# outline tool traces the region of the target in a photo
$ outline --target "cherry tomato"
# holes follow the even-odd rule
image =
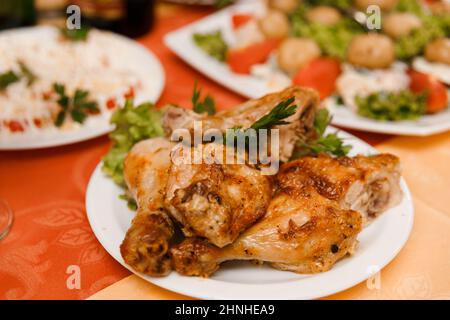
[[[236,73],[249,74],[250,70],[253,65],[265,62],[268,58],[272,51],[276,49],[279,45],[280,41],[279,39],[267,39],[265,41],[250,45],[244,48],[231,49],[227,53],[226,61],[230,68]]]
[[[253,19],[253,16],[249,14],[234,14],[232,17],[232,21],[233,29],[237,29],[246,24]]]
[[[312,61],[302,68],[293,79],[293,83],[301,86],[310,87],[318,91],[320,95],[321,99],[323,99],[333,94],[336,88],[336,81],[341,73],[341,70],[339,61],[331,58],[319,58]]]
[[[427,113],[434,113],[444,110],[448,105],[448,94],[446,86],[433,77],[427,74],[422,73],[411,69],[408,73],[411,81],[410,86],[411,91],[418,93],[427,92]]]

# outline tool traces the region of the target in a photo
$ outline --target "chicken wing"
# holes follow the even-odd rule
[[[174,232],[173,225],[165,209],[164,203],[165,189],[168,177],[168,171],[171,164],[170,153],[173,144],[164,138],[154,138],[137,143],[126,157],[124,164],[124,175],[129,189],[138,205],[137,213],[121,245],[121,254],[127,264],[137,271],[156,276],[165,275],[171,271],[171,264],[169,254],[169,248]]]
[[[221,249],[203,240],[191,238],[171,248],[173,264],[176,271],[185,275],[208,276],[215,272],[221,263],[228,260],[255,260],[269,262],[275,268],[302,273],[313,273],[327,271],[341,258],[354,251],[357,242],[356,238],[366,220],[371,219],[398,202],[401,194],[399,183],[399,160],[388,153],[370,157],[359,156],[352,158],[332,158],[328,156],[305,157],[282,166],[276,178],[277,194],[271,201],[265,216],[241,235],[235,242]]]
[[[181,149],[179,154],[173,157],[173,163],[170,169],[166,192],[166,203],[173,217],[182,225],[184,234],[188,236],[196,236],[205,238],[218,247],[222,247],[234,241],[239,234],[264,215],[269,204],[272,194],[272,178],[262,174],[260,170],[248,164],[224,164],[222,160],[218,161],[219,154],[225,157],[227,146],[212,143],[205,146],[201,145],[184,152],[200,152],[202,159],[200,164],[184,163],[178,159],[186,156]],[[205,148],[199,151],[200,147]]]
[[[280,155],[279,159],[283,162],[287,162],[293,153],[296,142],[302,139],[306,141],[309,136],[314,135],[313,125],[316,109],[319,103],[319,98],[317,93],[313,90],[300,87],[292,86],[280,92],[270,94],[258,99],[248,101],[231,109],[218,112],[213,116],[208,116],[205,114],[198,114],[193,111],[174,106],[168,106],[163,117],[163,126],[169,137],[175,129],[184,128],[193,131],[195,121],[202,121],[203,130],[214,129],[224,132],[228,129],[237,127],[245,129],[250,127],[254,122],[271,111],[277,104],[292,97],[296,98],[293,104],[297,105],[296,113],[285,120],[291,124],[274,127],[279,130],[280,146]]]
[[[277,180],[280,187],[290,186],[294,183],[300,185],[310,185],[322,196],[339,203],[340,208],[356,210],[362,214],[364,223],[368,223],[379,214],[398,204],[402,197],[399,181],[401,173],[399,160],[396,156],[389,154],[380,154],[378,155],[334,158],[326,155],[321,155],[317,157],[304,157],[283,166],[278,175]]]
[[[317,193],[313,188],[308,187],[299,189],[293,188],[280,192],[271,202],[266,215],[258,222],[246,231],[232,244],[222,249],[216,247],[203,240],[193,238],[187,239],[171,249],[173,264],[176,271],[183,275],[196,276],[209,276],[219,268],[220,263],[229,260],[254,260],[268,262],[274,267],[283,270],[288,270],[300,273],[313,273],[322,272],[330,269],[336,261],[353,251],[356,244],[356,237],[361,229],[361,215],[356,211],[339,209],[337,202],[329,200]]]

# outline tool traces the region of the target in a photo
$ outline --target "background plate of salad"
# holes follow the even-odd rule
[[[382,29],[369,33],[365,25],[357,21],[355,12],[365,12],[360,6],[369,1],[357,0],[328,1],[321,0],[291,1],[253,1],[244,1],[217,12],[205,18],[166,35],[165,44],[176,54],[193,67],[229,89],[249,98],[255,98],[284,88],[293,84],[312,87],[318,91],[325,104],[333,114],[333,124],[359,130],[402,135],[429,135],[450,130],[449,96],[450,66],[446,53],[450,48],[450,16],[436,6],[436,11],[421,1],[409,0],[384,1],[385,5],[393,4],[388,8],[383,8]]]

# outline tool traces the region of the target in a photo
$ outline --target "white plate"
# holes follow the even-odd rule
[[[413,224],[413,208],[411,196],[405,181],[401,179],[401,185],[404,195],[402,202],[396,207],[386,212],[359,234],[358,239],[360,243],[355,255],[341,260],[328,272],[312,275],[301,275],[285,271],[275,270],[265,265],[261,267],[255,266],[247,262],[236,262],[226,263],[209,279],[181,276],[174,271],[168,277],[155,278],[134,272],[122,259],[119,248],[134,215],[127,207],[126,202],[118,198],[124,192],[104,175],[99,164],[92,175],[86,192],[86,208],[89,221],[96,236],[106,250],[121,264],[147,281],[167,289],[186,295],[198,298],[211,299],[310,299],[322,297],[347,289],[363,281],[385,266],[396,256],[407,240]],[[377,153],[375,149],[355,137],[343,132],[339,133],[353,147],[352,154],[372,154]]]
[[[249,98],[257,98],[271,92],[277,91],[281,88],[253,75],[240,75],[232,72],[226,64],[218,61],[204,53],[192,40],[193,34],[198,32],[203,33],[221,30],[226,42],[233,43],[233,33],[231,23],[231,17],[234,12],[253,13],[263,10],[261,2],[257,1],[248,1],[227,8],[194,23],[183,27],[166,35],[164,41],[171,50],[189,64],[212,79],[231,90]],[[450,130],[450,109],[439,114],[423,116],[419,121],[385,122],[376,121],[358,116],[346,108],[337,109],[332,107],[333,116],[332,124],[359,130],[391,134],[425,136]]]
[[[86,140],[103,135],[111,131],[114,127],[109,123],[110,113],[106,113],[93,117],[89,117],[85,123],[78,128],[64,131],[56,128],[50,128],[46,130],[30,132],[10,134],[8,133],[0,134],[0,150],[9,150],[32,149],[64,145]],[[135,98],[137,103],[145,101],[149,101],[156,102],[160,96],[164,87],[165,79],[164,69],[156,56],[148,49],[136,42],[132,40],[117,34],[109,33],[115,45],[119,44],[126,49],[130,57],[127,61],[123,61],[125,67],[129,67],[134,69],[138,68],[139,72],[151,77],[152,84],[147,86],[145,91],[138,92]],[[37,37],[41,39],[48,37],[54,37],[55,29],[50,27],[30,27],[0,32],[0,35],[13,35],[23,37]]]
[[[450,129],[450,108],[448,108],[444,111],[434,115],[426,115],[416,120],[400,121],[395,122],[385,121],[378,121],[363,117],[358,115],[343,105],[337,105],[331,98],[325,103],[333,116],[332,123],[339,126],[366,131],[388,134],[392,134],[418,136],[425,136],[444,132]]]

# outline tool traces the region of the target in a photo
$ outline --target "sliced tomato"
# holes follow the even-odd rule
[[[321,99],[323,99],[333,94],[336,88],[336,81],[341,73],[340,61],[330,58],[319,58],[312,61],[302,68],[293,79],[293,83],[301,86],[310,87],[318,91]]]
[[[410,69],[408,73],[411,81],[410,86],[411,91],[417,93],[428,92],[427,101],[427,113],[435,113],[440,111],[444,109],[448,106],[448,94],[446,86],[432,76]]]
[[[234,14],[232,17],[232,23],[233,29],[237,29],[246,24],[253,19],[253,16],[249,14],[241,14],[237,13],[239,14]]]
[[[281,40],[277,39],[268,39],[264,41],[254,44],[248,46],[243,48],[233,49],[228,50],[226,60],[227,63],[232,70],[237,73],[249,74],[250,70],[253,65],[265,62],[268,58],[272,51],[274,51],[278,46]]]

